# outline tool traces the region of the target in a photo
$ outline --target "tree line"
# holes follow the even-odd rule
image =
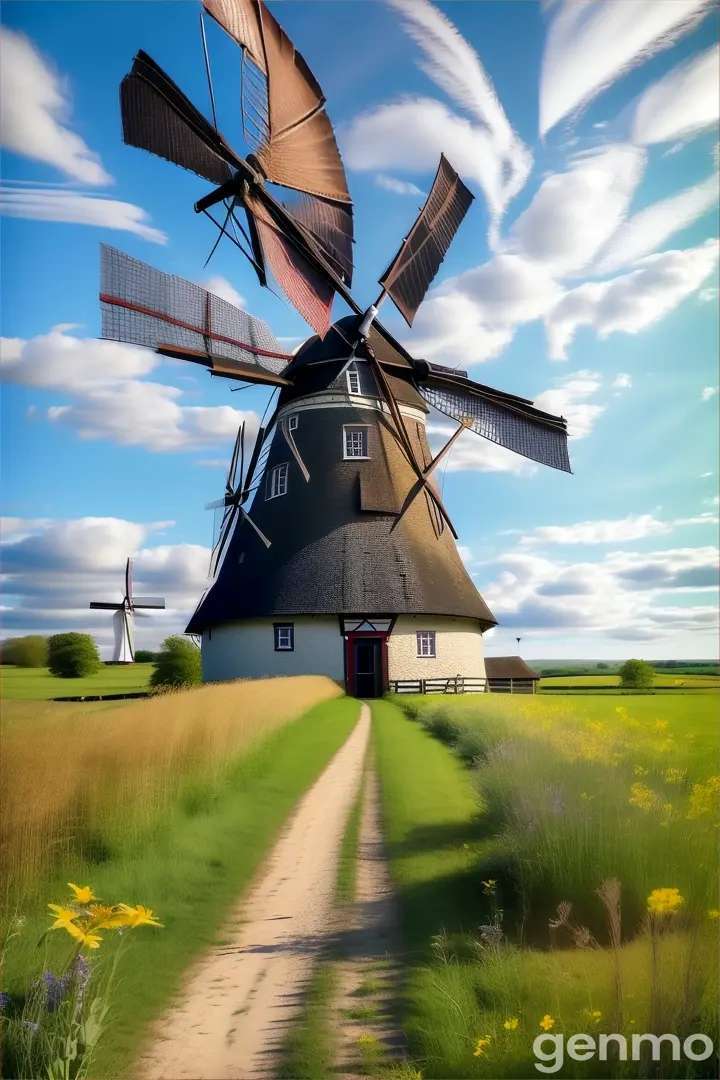
[[[90,634],[67,632],[49,636],[33,635],[9,639],[0,644],[0,664],[28,668],[48,668],[50,675],[62,678],[84,678],[97,673],[103,665],[95,641]],[[153,663],[154,669],[149,684],[155,688],[198,685],[202,682],[200,651],[192,641],[180,635],[172,635],[164,640],[159,651],[136,650],[135,661],[139,663]]]

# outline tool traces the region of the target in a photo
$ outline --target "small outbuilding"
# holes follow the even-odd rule
[[[485,657],[485,666],[489,692],[498,693],[519,693],[534,694],[537,683],[541,676],[536,672],[519,656],[508,656],[506,657]]]

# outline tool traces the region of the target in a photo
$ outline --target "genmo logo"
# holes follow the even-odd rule
[[[533,1052],[536,1059],[535,1067],[539,1072],[549,1074],[558,1072],[562,1067],[566,1056],[577,1061],[586,1061],[596,1057],[601,1061],[608,1061],[608,1048],[612,1047],[610,1052],[613,1060],[628,1061],[628,1040],[622,1034],[600,1034],[596,1036],[579,1033],[569,1037],[566,1043],[564,1034],[541,1034],[533,1041]],[[664,1045],[670,1051],[674,1062],[683,1059],[695,1062],[707,1060],[714,1052],[713,1042],[707,1035],[699,1033],[687,1036],[682,1043],[679,1037],[673,1034],[632,1034],[630,1042],[630,1060],[638,1061],[649,1053],[654,1061],[659,1061]]]

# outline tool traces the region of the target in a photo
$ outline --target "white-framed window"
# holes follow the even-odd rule
[[[361,393],[360,380],[359,372],[356,365],[352,364],[346,371],[346,376],[348,392],[356,395]]]
[[[417,643],[417,656],[420,657],[432,658],[436,657],[436,631],[420,631],[416,633]]]
[[[274,647],[275,651],[294,651],[294,624],[290,623],[275,623],[273,628],[274,630]]]
[[[289,430],[292,431],[296,430],[298,426],[298,419],[299,419],[297,414],[294,414],[289,417],[289,421],[288,426]]]
[[[368,450],[368,428],[365,426],[345,426],[343,429],[343,447],[345,459],[366,459],[369,457]]]
[[[273,468],[269,475],[268,480],[266,499],[272,499],[286,494],[288,486],[288,463],[284,463]]]

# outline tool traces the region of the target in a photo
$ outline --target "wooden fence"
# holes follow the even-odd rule
[[[485,678],[458,677],[444,678],[408,680],[389,680],[389,692],[401,694],[450,694],[481,693],[488,692],[488,680]]]

